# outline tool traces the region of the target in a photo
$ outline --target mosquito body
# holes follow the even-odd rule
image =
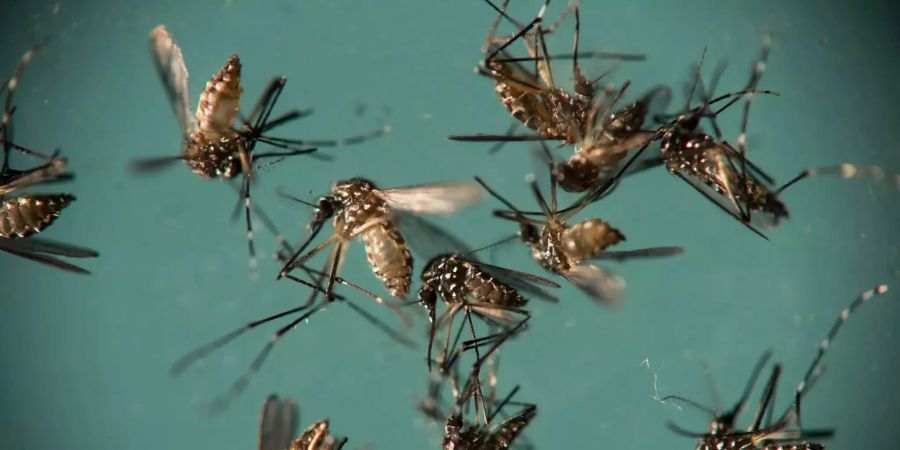
[[[622,260],[635,257],[668,256],[683,253],[681,247],[657,247],[614,252],[606,250],[625,240],[625,235],[618,229],[598,218],[586,219],[572,225],[566,223],[593,200],[587,195],[568,208],[559,211],[557,197],[557,175],[552,159],[547,151],[551,182],[550,203],[547,203],[535,180],[531,180],[530,185],[543,214],[543,218],[531,218],[491,188],[480,178],[475,178],[486,190],[510,210],[495,210],[495,216],[519,223],[518,235],[522,242],[531,248],[533,258],[550,272],[562,276],[594,299],[605,304],[617,304],[624,294],[625,283],[619,276],[597,266],[584,262],[595,259],[613,259]]]
[[[346,249],[352,240],[359,238],[364,242],[368,261],[375,275],[394,298],[405,298],[408,293],[412,275],[413,258],[396,222],[397,214],[404,213],[448,215],[481,199],[481,189],[475,183],[446,183],[390,189],[379,189],[370,181],[360,177],[334,183],[330,194],[319,199],[314,217],[310,225],[311,235],[287,262],[279,274],[279,279],[330,245],[334,245],[326,269],[330,269],[328,289],[329,295]],[[330,217],[335,233],[306,254],[302,253]]]
[[[330,434],[328,418],[321,420],[308,427],[304,432],[295,437],[297,425],[298,412],[296,403],[290,399],[281,400],[273,394],[267,398],[262,410],[259,433],[259,450],[340,450],[347,441],[346,437],[338,438]]]
[[[531,315],[524,307],[528,302],[519,291],[530,292],[548,299],[555,300],[553,296],[537,286],[559,288],[557,283],[538,276],[482,263],[467,258],[459,254],[446,254],[435,257],[428,263],[422,273],[423,284],[418,293],[418,302],[428,311],[431,327],[427,356],[430,368],[433,342],[438,330],[446,323],[446,332],[441,361],[446,361],[449,347],[455,315],[464,311],[473,339],[476,339],[471,317],[473,313],[491,324],[500,322],[509,324],[520,323]],[[447,308],[436,319],[436,307],[438,295],[444,302]]]
[[[781,417],[773,422],[774,399],[781,373],[781,366],[776,364],[763,391],[760,401],[754,412],[750,427],[739,429],[736,424],[739,415],[745,407],[750,394],[763,368],[771,356],[771,352],[766,352],[756,365],[742,394],[737,403],[727,412],[720,413],[693,401],[677,396],[668,396],[662,400],[672,399],[681,401],[707,412],[714,416],[705,434],[695,434],[684,430],[670,423],[669,427],[678,433],[698,439],[697,450],[716,450],[724,448],[738,448],[752,450],[776,450],[781,449],[814,450],[825,449],[823,445],[814,441],[833,436],[833,429],[803,429],[801,421],[801,402],[808,391],[821,374],[823,358],[836,336],[849,317],[864,303],[888,291],[887,285],[881,285],[860,294],[849,306],[842,310],[825,339],[821,341],[818,351],[801,382],[796,389],[793,401]]]
[[[0,133],[3,149],[3,161],[0,170],[0,251],[5,252],[74,273],[89,274],[87,270],[59,259],[57,256],[82,258],[99,256],[97,252],[67,244],[40,239],[32,236],[51,226],[60,216],[63,210],[75,200],[74,195],[66,193],[20,193],[14,196],[8,196],[26,187],[70,178],[71,174],[66,173],[66,160],[59,157],[57,152],[47,155],[11,143],[13,106],[12,97],[19,83],[19,78],[24,68],[31,60],[39,47],[34,47],[22,56],[11,78],[0,88],[0,93],[6,90]],[[13,169],[10,165],[10,155],[14,151],[43,160],[43,164],[29,169],[21,170]]]
[[[219,71],[210,79],[200,97],[196,111],[193,115],[188,106],[189,98],[187,85],[188,75],[181,50],[164,26],[160,25],[150,32],[150,48],[158,72],[180,125],[183,143],[182,156],[143,159],[136,163],[136,168],[143,171],[163,168],[174,162],[183,160],[194,173],[205,179],[229,179],[242,176],[241,194],[243,198],[251,273],[255,277],[257,264],[251,215],[250,185],[255,175],[254,163],[264,159],[278,159],[315,152],[320,147],[355,144],[379,137],[390,129],[386,127],[368,134],[337,140],[311,140],[289,139],[271,136],[266,133],[277,127],[306,115],[309,111],[293,110],[273,118],[272,112],[287,80],[280,76],[272,80],[248,116],[239,120],[240,102],[243,92],[241,84],[241,63],[237,54],[233,54]],[[285,150],[265,153],[253,152],[258,141]]]

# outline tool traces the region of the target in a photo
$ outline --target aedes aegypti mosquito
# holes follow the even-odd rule
[[[259,431],[259,450],[341,450],[347,441],[346,437],[337,438],[329,432],[329,419],[323,419],[316,422],[303,431],[300,435],[296,435],[298,416],[297,403],[290,399],[280,399],[272,393],[266,400],[262,408]]]
[[[57,257],[87,258],[99,256],[96,251],[64,243],[37,238],[32,235],[42,232],[59,218],[63,209],[76,199],[74,195],[66,193],[21,193],[11,198],[7,195],[33,185],[69,179],[72,175],[65,171],[66,159],[58,157],[58,151],[49,156],[12,143],[12,117],[14,113],[12,99],[24,67],[30,62],[39,47],[35,46],[22,56],[10,79],[0,87],[0,94],[6,91],[0,128],[0,140],[3,146],[3,162],[0,171],[0,251],[74,273],[85,274],[91,273],[79,266],[63,261]],[[10,165],[10,155],[14,151],[43,160],[44,164],[25,170],[13,169]]]
[[[544,217],[533,217],[517,208],[478,177],[475,178],[490,194],[508,208],[508,210],[494,210],[494,216],[519,223],[518,238],[532,249],[532,257],[547,270],[563,277],[597,301],[609,305],[617,304],[623,296],[625,284],[621,277],[585,261],[599,259],[626,260],[632,258],[671,256],[683,253],[682,247],[667,246],[618,251],[611,251],[607,249],[625,240],[625,234],[599,218],[586,219],[570,226],[566,222],[584,209],[591,202],[597,200],[592,196],[585,196],[566,209],[559,210],[557,196],[557,172],[551,155],[544,146],[550,173],[550,200],[549,205],[533,177],[528,182]]]
[[[621,60],[644,60],[644,55],[610,52],[579,52],[580,20],[579,6],[575,4],[569,10],[575,13],[575,35],[572,54],[552,56],[548,53],[544,36],[555,31],[562,19],[549,29],[541,27],[545,8],[528,24],[522,25],[506,14],[507,0],[501,8],[486,0],[498,13],[484,46],[485,59],[479,66],[479,73],[492,79],[495,84],[495,89],[503,104],[517,120],[533,130],[536,134],[514,135],[516,124],[504,135],[483,134],[450,136],[450,140],[469,141],[560,141],[562,145],[575,144],[575,154],[568,160],[560,163],[560,184],[567,191],[582,192],[598,185],[611,176],[629,151],[640,147],[652,137],[653,133],[642,128],[645,118],[664,107],[670,95],[667,87],[655,87],[638,100],[618,109],[614,107],[630,83],[626,82],[618,91],[611,86],[599,91],[597,85],[602,76],[590,81],[582,73],[579,58],[598,57]],[[556,86],[550,60],[568,57],[573,60],[574,93]],[[504,17],[519,27],[518,32],[507,38],[496,38],[496,30],[500,21]],[[508,47],[519,40],[526,44],[529,58],[516,58],[508,55]],[[524,61],[535,61],[533,73],[523,65]]]
[[[803,179],[815,176],[839,174],[844,178],[866,177],[879,181],[885,178],[885,172],[880,167],[845,163],[831,167],[807,169],[780,187],[774,186],[774,179],[746,157],[746,137],[750,106],[756,94],[779,95],[773,91],[757,88],[765,70],[772,42],[771,34],[765,33],[760,57],[753,67],[751,77],[743,89],[711,98],[724,67],[717,69],[708,91],[704,88],[700,71],[703,61],[701,56],[684,112],[659,127],[651,142],[659,140],[661,149],[658,160],[651,159],[643,161],[644,165],[664,164],[669,172],[682,179],[723,211],[762,237],[767,238],[756,226],[774,227],[780,220],[788,217],[788,210],[779,197],[784,190]],[[743,116],[736,146],[725,140],[716,119],[723,111],[743,99]],[[711,122],[714,136],[707,134],[699,128],[704,117]],[[691,108],[692,97],[698,89],[703,97],[701,105]],[[900,186],[900,175],[893,176]],[[641,164],[632,168],[639,170]],[[712,107],[723,102],[722,106]]]
[[[842,310],[826,337],[821,342],[817,353],[795,392],[793,401],[779,419],[773,421],[774,403],[777,386],[781,373],[781,366],[776,364],[763,391],[759,404],[755,410],[750,426],[745,429],[739,429],[736,423],[763,368],[771,356],[771,351],[766,352],[757,363],[739,400],[731,409],[723,413],[683,397],[673,395],[665,397],[662,401],[675,400],[695,407],[712,415],[713,419],[707,428],[706,434],[691,433],[669,422],[669,427],[679,434],[698,439],[696,450],[716,450],[724,448],[738,448],[752,450],[774,450],[785,449],[808,450],[822,450],[824,446],[814,441],[832,436],[834,430],[826,429],[804,429],[801,420],[801,401],[821,374],[823,358],[836,336],[849,317],[864,303],[888,291],[888,285],[879,285],[860,294],[849,306]]]
[[[135,168],[142,172],[166,167],[177,161],[184,161],[195,174],[205,179],[219,178],[228,179],[242,175],[241,193],[244,205],[251,273],[255,276],[257,264],[251,216],[250,186],[255,176],[254,163],[264,159],[276,159],[315,152],[320,147],[355,144],[379,137],[390,130],[386,127],[367,134],[338,140],[312,140],[290,139],[271,136],[266,133],[279,126],[307,115],[309,111],[293,110],[276,117],[270,117],[287,80],[284,76],[272,80],[249,115],[237,126],[243,89],[240,83],[241,63],[237,54],[233,54],[226,63],[209,81],[200,97],[196,113],[192,115],[189,107],[188,74],[181,50],[164,26],[160,25],[150,32],[150,48],[156,68],[177,118],[182,132],[183,150],[181,155],[144,159],[136,162]],[[285,150],[265,153],[254,153],[255,146],[259,141]]]
[[[310,232],[307,238],[288,260],[278,275],[279,280],[329,246],[333,246],[324,271],[328,279],[326,294],[330,298],[335,283],[342,280],[337,276],[346,251],[351,241],[359,237],[365,245],[367,259],[375,275],[394,298],[406,298],[411,283],[413,260],[406,242],[396,222],[400,214],[415,214],[448,215],[481,199],[482,191],[477,184],[469,182],[441,183],[379,190],[369,179],[353,178],[335,183],[328,195],[321,197],[315,205],[296,198],[294,199],[316,209],[309,226]],[[310,250],[305,251],[331,217],[334,230],[333,234]]]

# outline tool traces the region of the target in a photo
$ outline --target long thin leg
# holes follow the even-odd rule
[[[303,305],[303,306],[292,308],[270,316],[250,322],[237,329],[194,350],[177,360],[170,368],[170,375],[177,376],[184,372],[186,369],[229,343],[246,332],[259,326],[280,318],[308,309],[310,305]]]
[[[825,339],[821,341],[818,352],[808,369],[803,379],[796,389],[794,404],[792,405],[795,411],[797,420],[799,426],[800,420],[800,401],[805,394],[808,386],[812,380],[820,370],[820,364],[831,343],[843,325],[852,314],[864,303],[876,296],[886,293],[889,290],[887,285],[883,284],[875,287],[860,294],[849,306],[842,310]]]
[[[8,152],[12,139],[12,129],[11,120],[13,112],[12,98],[19,83],[19,79],[25,67],[32,59],[34,55],[43,45],[43,43],[38,43],[22,55],[12,75],[5,85],[7,90],[4,102],[3,109],[2,119],[0,119],[0,138],[3,142],[4,152]],[[3,172],[8,168],[6,161],[4,161]]]
[[[366,133],[335,139],[290,139],[263,135],[260,140],[267,143],[291,144],[296,145],[314,147],[333,147],[355,145],[379,138],[392,131],[390,126],[384,126],[380,128]]]
[[[232,400],[242,393],[253,377],[260,369],[271,352],[274,347],[286,333],[292,330],[300,323],[305,321],[315,313],[326,309],[322,306],[305,313],[277,331],[261,350],[248,367],[246,371],[232,384],[226,392],[218,396],[204,407],[205,413],[214,414],[225,410]]]
[[[882,168],[874,165],[861,165],[844,163],[836,166],[806,169],[789,181],[775,191],[775,195],[779,195],[785,190],[803,179],[824,175],[837,175],[845,179],[864,177],[880,183],[886,179],[892,180],[895,187],[900,188],[900,174],[895,173],[888,176]]]
[[[245,174],[242,180],[242,190],[244,202],[245,220],[246,233],[249,253],[249,267],[251,279],[258,279],[259,275],[258,270],[258,264],[255,247],[253,230],[251,216],[251,211],[252,207],[250,193],[250,179],[249,175]]]
[[[764,389],[763,394],[758,405],[754,413],[750,428],[746,431],[751,432],[755,432],[760,430],[763,418],[765,417],[767,411],[771,411],[774,407],[774,403],[777,384],[781,374],[781,366],[777,364],[773,367],[773,371]]]

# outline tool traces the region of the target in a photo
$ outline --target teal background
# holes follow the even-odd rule
[[[241,54],[247,106],[276,73],[290,78],[279,107],[314,107],[317,114],[280,129],[280,135],[313,138],[340,137],[390,123],[395,132],[363,146],[335,149],[333,163],[298,157],[264,170],[254,198],[296,242],[310,211],[276,197],[276,187],[313,200],[337,180],[361,174],[386,187],[482,176],[520,205],[534,205],[522,177],[535,168],[525,145],[515,145],[490,158],[485,145],[448,142],[444,137],[454,133],[503,132],[510,121],[487,80],[472,74],[492,13],[481,1],[254,1],[59,2],[4,2],[0,73],[9,74],[23,51],[43,37],[50,41],[26,70],[17,98],[16,129],[18,143],[45,151],[61,145],[79,178],[67,187],[79,199],[45,235],[98,249],[103,257],[84,263],[95,275],[80,278],[0,253],[0,447],[7,449],[69,449],[255,448],[258,413],[265,396],[273,391],[299,400],[303,425],[330,416],[334,432],[351,436],[350,448],[415,449],[440,447],[440,426],[423,420],[412,405],[425,394],[424,347],[412,352],[396,344],[338,304],[288,335],[244,394],[225,412],[212,418],[197,414],[198,404],[225,390],[276,328],[252,332],[176,380],[168,377],[168,366],[183,353],[246,322],[295,305],[307,292],[287,282],[272,282],[278,265],[264,258],[260,281],[249,280],[243,225],[228,220],[236,195],[220,182],[203,182],[181,165],[155,177],[134,177],[127,168],[133,158],[179,152],[179,132],[147,52],[147,33],[165,23],[183,49],[190,75],[191,102],[232,51]],[[878,283],[898,284],[898,194],[894,186],[822,177],[805,182],[783,195],[793,214],[765,243],[723,215],[676,178],[658,170],[628,179],[611,198],[589,208],[579,218],[600,216],[627,233],[627,248],[682,244],[687,254],[676,259],[608,265],[629,281],[628,300],[617,310],[602,309],[567,285],[560,304],[531,303],[534,319],[527,333],[504,348],[500,373],[501,387],[522,386],[520,399],[539,404],[539,414],[526,433],[537,448],[692,448],[694,442],[665,429],[667,419],[699,431],[708,419],[701,413],[652,400],[654,373],[660,394],[677,393],[711,404],[702,366],[708,363],[726,405],[735,400],[756,358],[769,347],[785,368],[777,409],[781,411],[839,311],[860,292]],[[682,105],[681,86],[705,45],[711,62],[730,59],[722,90],[742,86],[759,51],[762,29],[772,27],[776,40],[762,85],[783,93],[779,98],[756,98],[750,123],[750,152],[755,161],[784,181],[806,167],[850,161],[900,169],[897,108],[900,103],[900,9],[895,2],[727,1],[583,1],[582,48],[646,52],[647,62],[623,64],[611,80],[632,80],[632,96],[659,82],[675,86],[674,106]],[[829,448],[893,448],[899,438],[898,285],[860,310],[840,335],[826,360],[827,371],[805,402],[804,425],[838,428]],[[499,205],[491,200],[440,222],[476,247],[513,231],[488,214]],[[379,290],[358,244],[343,269],[347,278]],[[498,264],[542,274],[523,248],[511,246],[499,253]],[[536,11],[539,1],[514,1],[516,16],[525,19]],[[737,137],[738,110],[723,119],[726,135]],[[569,48],[571,21],[552,45],[561,52]],[[260,254],[271,254],[275,240],[259,230]],[[362,297],[355,300],[388,321],[394,317]],[[409,334],[424,343],[424,321]],[[557,0],[547,15],[555,19],[564,5]]]

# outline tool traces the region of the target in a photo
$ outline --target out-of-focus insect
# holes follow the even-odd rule
[[[731,409],[723,413],[688,399],[678,396],[666,396],[662,401],[675,400],[683,402],[713,415],[713,419],[709,425],[705,434],[696,434],[669,423],[669,427],[677,433],[699,439],[696,450],[716,450],[724,448],[733,448],[767,450],[785,449],[808,450],[822,450],[825,446],[813,441],[833,436],[833,429],[803,429],[801,419],[801,401],[821,373],[822,360],[837,334],[849,317],[865,302],[888,291],[887,285],[879,285],[860,294],[849,306],[842,310],[825,339],[821,341],[818,351],[801,382],[796,389],[793,402],[779,419],[773,422],[773,415],[775,394],[781,373],[781,366],[776,364],[766,385],[749,427],[743,431],[736,426],[738,416],[745,407],[750,394],[763,368],[771,355],[770,351],[765,353],[756,365],[740,399]]]
[[[533,130],[535,134],[513,135],[516,123],[505,135],[478,134],[449,136],[451,140],[470,141],[494,141],[553,140],[560,141],[562,145],[575,144],[575,153],[570,159],[560,164],[560,180],[562,188],[574,192],[582,192],[599,184],[613,173],[629,150],[641,147],[654,134],[642,128],[645,118],[653,111],[661,110],[668,101],[669,89],[664,87],[656,87],[636,101],[614,111],[615,105],[628,86],[627,81],[617,93],[611,86],[599,92],[597,85],[601,77],[590,81],[583,76],[578,57],[600,57],[621,60],[644,60],[644,55],[610,52],[579,52],[580,15],[578,4],[573,5],[570,9],[575,14],[575,35],[572,55],[552,56],[548,53],[544,36],[553,32],[560,22],[548,29],[540,26],[545,8],[529,23],[523,26],[506,14],[507,0],[501,8],[486,0],[498,12],[483,49],[486,56],[478,72],[492,79],[503,104],[515,118]],[[574,93],[557,86],[554,81],[550,59],[569,57],[573,60]],[[519,27],[519,31],[508,38],[498,38],[494,35],[503,16]],[[513,58],[508,53],[508,47],[519,39],[525,44],[529,54],[529,58]],[[534,61],[536,65],[534,72],[524,67],[521,62]]]
[[[550,280],[531,274],[482,263],[458,253],[438,255],[427,263],[422,273],[423,284],[418,293],[418,301],[428,312],[431,325],[427,355],[428,364],[431,369],[433,343],[438,330],[446,323],[445,343],[439,360],[446,361],[455,317],[460,312],[464,312],[473,339],[477,340],[472,319],[472,313],[491,325],[520,323],[530,317],[530,312],[524,309],[528,301],[519,291],[530,293],[554,301],[555,297],[538,286],[558,288],[558,284]],[[436,318],[436,305],[438,295],[443,299],[446,309]]]
[[[279,280],[329,246],[333,246],[324,271],[329,275],[325,294],[331,299],[334,283],[340,281],[338,273],[346,251],[351,241],[359,237],[364,242],[368,261],[374,273],[391,295],[397,298],[406,298],[411,281],[413,262],[407,243],[396,223],[399,214],[410,213],[417,214],[448,215],[481,199],[482,192],[478,184],[467,182],[443,183],[388,189],[378,189],[372,181],[360,177],[334,183],[329,195],[321,197],[315,206],[297,198],[295,199],[317,209],[309,225],[311,231],[306,240],[289,259],[278,275]],[[332,217],[335,233],[304,254],[308,246],[324,226],[326,221]],[[374,298],[374,294],[363,292]]]
[[[37,238],[33,236],[49,227],[76,197],[66,193],[22,193],[11,198],[7,195],[30,186],[72,178],[65,172],[66,160],[55,153],[46,155],[12,143],[12,116],[14,112],[12,97],[18,85],[20,75],[39,47],[34,47],[22,56],[11,78],[0,87],[0,94],[6,91],[0,134],[3,147],[3,162],[0,171],[0,250],[24,258],[74,273],[86,274],[90,272],[78,266],[61,260],[58,256],[82,258],[99,256],[97,252],[68,244]],[[44,164],[25,170],[13,169],[10,165],[10,155],[14,151],[44,160]]]
[[[250,186],[254,176],[253,163],[265,159],[274,159],[315,152],[318,147],[360,143],[383,135],[388,129],[380,129],[372,133],[339,140],[310,140],[288,139],[266,135],[274,128],[307,115],[309,111],[293,110],[273,118],[272,112],[286,82],[286,77],[277,77],[272,80],[249,115],[237,126],[243,89],[240,82],[241,64],[237,54],[233,54],[226,63],[209,81],[200,97],[196,113],[193,118],[188,105],[189,99],[187,83],[188,75],[181,50],[164,26],[160,25],[150,32],[150,47],[156,67],[181,128],[183,141],[183,152],[178,156],[151,158],[137,161],[135,167],[141,171],[160,169],[178,161],[185,161],[193,172],[204,179],[219,178],[228,179],[243,175],[241,189],[244,207],[251,271],[255,275],[256,261],[251,215]],[[265,153],[254,153],[254,147],[259,141],[285,150]]]
[[[592,264],[585,264],[586,260],[601,259],[625,260],[632,258],[669,256],[681,254],[684,250],[680,247],[655,247],[621,251],[608,251],[607,249],[625,240],[624,234],[599,218],[585,219],[571,226],[565,223],[589,204],[589,197],[584,197],[570,207],[559,210],[557,198],[557,175],[551,155],[545,148],[550,174],[550,204],[546,200],[532,176],[530,186],[541,209],[543,218],[529,217],[478,177],[475,179],[490,193],[510,210],[494,210],[494,216],[519,223],[518,238],[532,249],[532,255],[546,270],[564,277],[574,285],[599,302],[610,305],[618,303],[623,298],[625,283],[621,277]]]
[[[519,389],[518,385],[505,397],[498,402],[492,394],[489,399],[485,399],[482,389],[481,370],[484,364],[491,361],[498,348],[511,336],[521,331],[527,321],[527,318],[516,326],[494,336],[468,341],[449,359],[443,362],[440,378],[433,378],[429,387],[429,398],[419,406],[428,419],[444,422],[444,434],[442,448],[446,450],[497,450],[513,448],[525,428],[537,414],[537,405],[515,402],[513,398]],[[489,346],[486,352],[477,358],[467,378],[462,383],[457,374],[458,362],[457,357],[463,352],[485,346]],[[449,414],[442,413],[439,396],[442,384],[448,380],[453,396],[453,403]],[[503,413],[503,409],[513,405],[522,407],[518,411],[501,420],[497,420]],[[491,372],[488,383],[491,389],[495,389],[496,375]],[[474,420],[467,418],[469,409],[473,410]]]
[[[338,438],[330,434],[328,419],[320,420],[309,427],[301,434],[295,437],[298,418],[298,409],[296,403],[290,399],[281,400],[273,394],[267,398],[262,410],[259,432],[259,450],[340,450],[347,441],[346,437]]]

